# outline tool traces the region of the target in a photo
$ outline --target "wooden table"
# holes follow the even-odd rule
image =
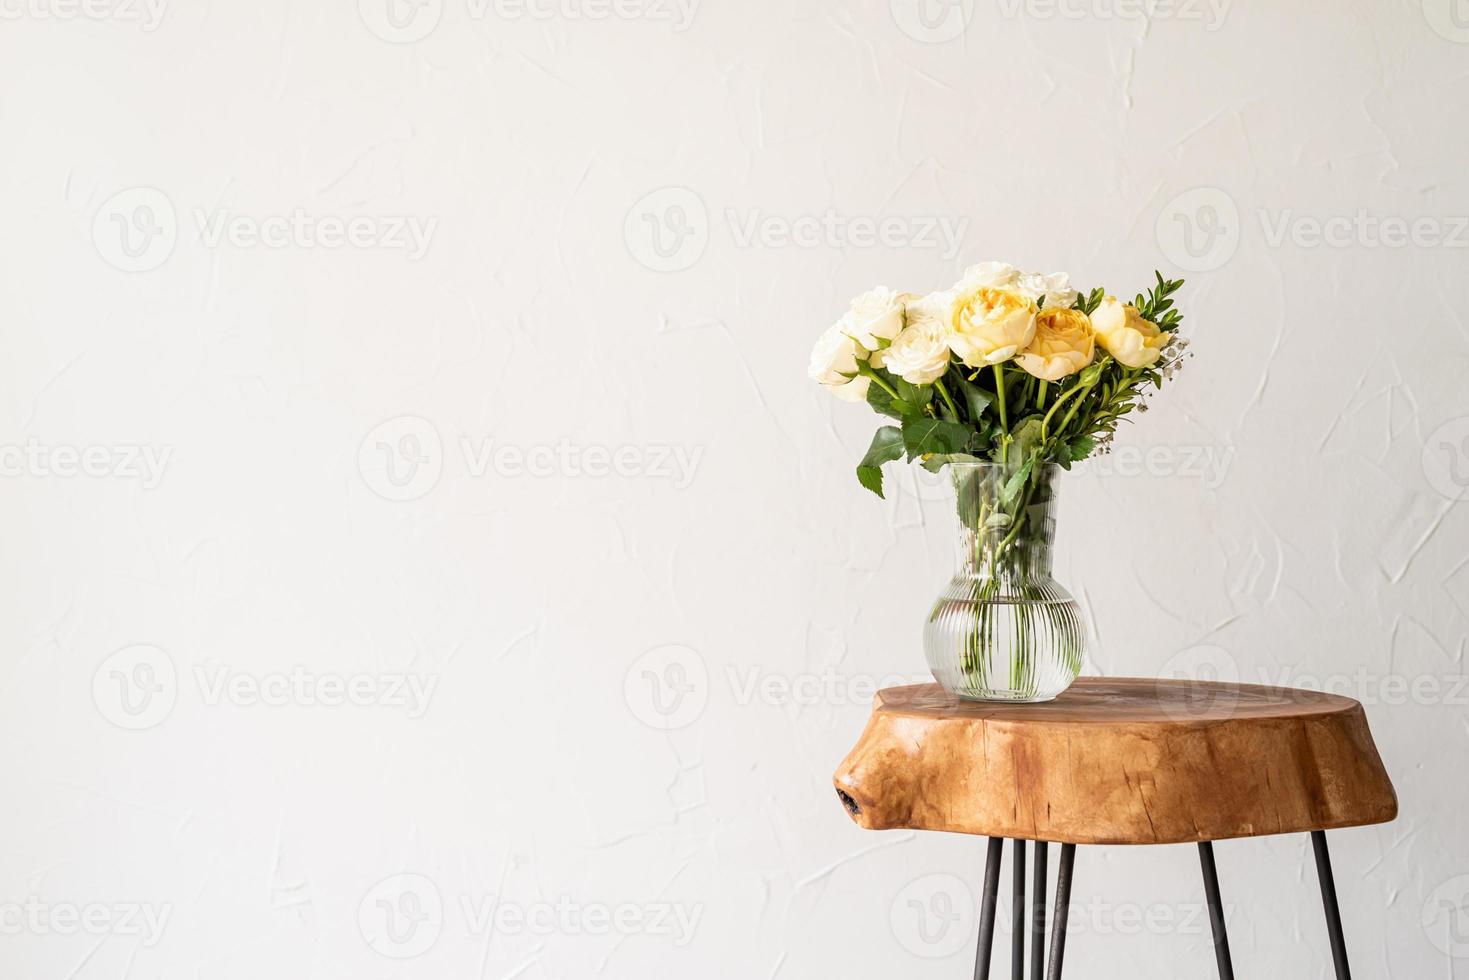
[[[1025,841],[1035,841],[1035,882],[1031,910],[1032,980],[1043,976],[1047,842],[1062,843],[1047,978],[1061,977],[1072,868],[1076,844],[1198,844],[1220,977],[1232,980],[1233,974],[1211,841],[1288,833],[1311,833],[1337,979],[1350,978],[1325,830],[1391,821],[1397,814],[1397,798],[1373,742],[1362,706],[1349,698],[1301,690],[1174,680],[1081,678],[1056,700],[1042,705],[964,701],[931,683],[879,691],[867,728],[834,777],[838,796],[854,820],[867,829],[907,828],[983,835],[989,838],[975,979],[988,978],[1003,840],[1013,841],[1013,979],[1024,978]]]

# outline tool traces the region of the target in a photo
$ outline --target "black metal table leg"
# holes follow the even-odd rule
[[[1213,851],[1211,843],[1206,841],[1198,844],[1218,969],[1221,980],[1234,980],[1234,977]]]
[[[1031,965],[1030,970],[1031,980],[1043,980],[1046,913],[1046,908],[1048,845],[1044,840],[1035,843],[1034,866],[1034,873],[1031,902],[1031,936],[1030,940],[1031,954]]]
[[[998,886],[1001,867],[1003,839],[991,836],[988,841],[988,845],[980,921],[980,928],[973,980],[988,980],[990,967],[996,912]]]
[[[1337,980],[1350,980],[1350,973],[1334,879],[1325,831],[1313,831],[1311,835],[1326,918],[1333,961]]]
[[[1057,877],[1057,884],[1054,911],[1054,922],[1052,930],[1047,980],[1060,980],[1066,940],[1072,876],[1075,852],[1075,844],[1066,843],[1062,845]]]
[[[1026,935],[1025,924],[1025,903],[1026,845],[1024,840],[1015,839],[1013,843],[1012,912],[1012,980],[1024,980],[1025,941]]]
[[[1031,980],[1061,980],[1065,950],[1076,845],[1067,843],[1061,845],[1048,957],[1045,948],[1048,842],[1036,841],[1033,889],[1026,928],[1026,842],[1016,838],[1013,843],[1012,896],[1012,980],[1025,980],[1026,932],[1031,933]],[[1352,980],[1325,831],[1312,831],[1311,835],[1331,948],[1336,980]],[[1000,873],[1003,854],[1003,838],[989,837],[974,980],[989,980]],[[1219,980],[1235,980],[1212,842],[1202,842],[1198,845]]]

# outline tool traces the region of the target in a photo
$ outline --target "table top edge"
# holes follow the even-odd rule
[[[1346,696],[1307,689],[1254,684],[1157,678],[1091,676],[1078,678],[1075,684],[1054,701],[1035,703],[972,701],[945,692],[935,683],[904,685],[881,689],[873,698],[872,713],[903,717],[946,718],[1007,723],[1080,725],[1173,724],[1216,724],[1236,720],[1311,718],[1363,711],[1361,702]],[[1201,711],[1185,708],[1170,712],[1161,700],[1152,714],[1146,702],[1120,709],[1115,716],[1105,714],[1105,707],[1084,701],[1088,693],[1121,686],[1213,694],[1225,701],[1247,695],[1256,702]],[[940,704],[911,703],[916,699],[936,701]]]

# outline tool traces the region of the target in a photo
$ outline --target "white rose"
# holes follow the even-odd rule
[[[908,305],[907,325],[884,352],[885,368],[912,384],[930,384],[946,372],[950,359],[950,351],[942,326],[942,321],[923,305],[924,301]]]
[[[1014,288],[1022,274],[1014,267],[1006,263],[990,261],[976,264],[967,268],[954,289],[962,291],[970,291],[981,287]]]
[[[851,303],[849,317],[851,335],[867,350],[874,351],[880,349],[897,336],[904,324],[903,313],[907,296],[893,291],[884,286],[879,286],[854,298]]]
[[[1078,295],[1078,291],[1072,287],[1067,274],[1058,272],[1045,275],[1034,273],[1023,273],[1017,279],[1016,288],[1021,292],[1038,301],[1044,297],[1044,308],[1071,308]]]
[[[813,348],[808,369],[809,377],[828,388],[839,397],[851,401],[864,401],[869,379],[856,376],[859,352],[865,354],[851,335],[852,326],[849,313],[821,334]]]
[[[831,386],[829,390],[838,398],[845,401],[857,403],[865,402],[871,381],[868,377],[860,376],[845,384],[837,386]]]
[[[942,332],[946,327],[948,315],[948,308],[952,301],[951,291],[944,291],[930,294],[915,300],[910,300],[905,308],[905,317],[906,327],[927,326],[937,328]]]

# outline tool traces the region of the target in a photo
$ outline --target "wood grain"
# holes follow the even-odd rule
[[[838,794],[856,822],[869,829],[908,828],[1084,844],[1178,843],[1330,829],[1394,820],[1398,800],[1373,742],[1361,704],[1348,698],[1300,690],[1189,681],[1121,678],[1081,678],[1055,701],[1044,704],[1005,704],[964,701],[931,684],[886,689],[877,695],[867,728],[834,777]]]

